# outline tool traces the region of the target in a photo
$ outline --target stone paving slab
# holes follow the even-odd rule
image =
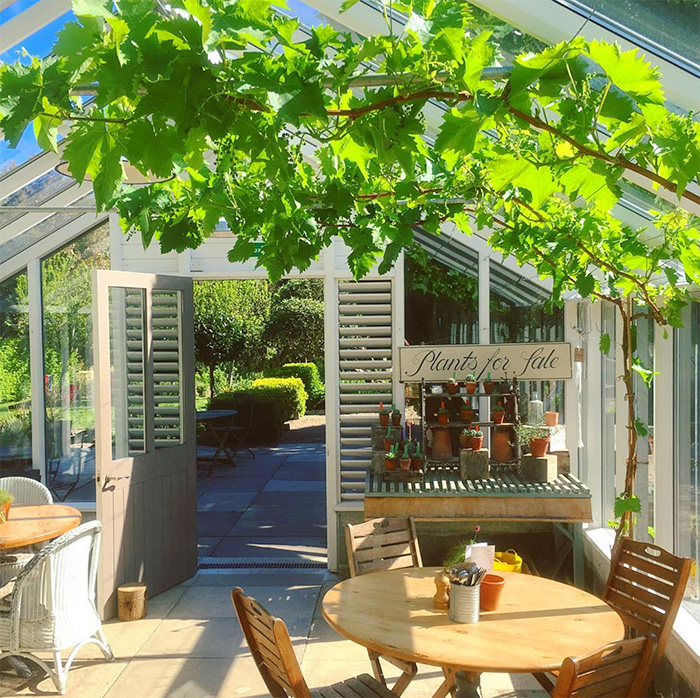
[[[241,512],[198,512],[197,519],[198,535],[204,537],[222,536],[226,535],[243,513]]]
[[[325,482],[307,481],[280,481],[272,479],[264,488],[262,492],[325,492]]]
[[[213,553],[211,557],[244,558],[252,557],[259,558],[267,557],[272,560],[283,558],[300,560],[298,561],[326,559],[326,537],[278,537],[273,539],[262,536],[244,538],[229,536],[223,538]]]

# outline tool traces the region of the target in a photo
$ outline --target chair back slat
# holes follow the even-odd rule
[[[562,665],[556,685],[552,692],[552,698],[641,698],[647,680],[649,664],[655,648],[655,638],[651,636],[627,640],[609,645],[589,655],[578,659],[567,658]]]
[[[14,497],[16,505],[44,505],[53,503],[53,498],[48,488],[40,482],[28,477],[20,476],[13,476],[0,478],[0,490],[8,491]]]
[[[422,567],[422,560],[414,523],[410,517],[376,519],[354,525],[348,524],[346,528],[346,543],[350,572],[353,577],[372,572],[401,568]]]
[[[681,603],[690,570],[691,560],[678,557],[653,544],[621,538],[614,550],[611,563],[611,570],[603,596],[604,600],[620,614],[626,626],[643,635],[655,634],[657,638],[657,655],[663,654],[674,621]]]
[[[246,595],[241,588],[235,588],[232,592],[233,605],[243,632],[259,671],[273,698],[285,698],[289,696],[296,698],[311,698],[311,694],[301,672],[285,623],[272,615],[252,597]]]

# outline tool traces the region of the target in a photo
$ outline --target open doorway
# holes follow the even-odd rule
[[[276,566],[327,566],[324,350],[324,285],[321,279],[287,279],[273,284],[264,279],[210,280],[194,282],[196,379],[198,420],[198,546],[200,569]]]

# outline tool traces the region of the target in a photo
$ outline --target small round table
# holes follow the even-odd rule
[[[326,621],[340,634],[374,651],[402,659],[467,672],[472,688],[465,691],[477,696],[478,676],[483,672],[534,673],[558,670],[566,657],[586,655],[608,643],[624,639],[624,627],[620,616],[600,599],[580,589],[545,578],[516,573],[499,573],[506,579],[498,610],[481,613],[478,624],[452,623],[447,612],[433,609],[434,577],[440,568],[410,568],[373,573],[345,580],[328,591],[323,599],[322,610]],[[436,695],[450,688],[444,684]]]
[[[8,521],[0,524],[0,551],[13,549],[47,541],[56,538],[78,526],[81,521],[81,512],[74,508],[66,505],[50,504],[52,505],[11,505]]]

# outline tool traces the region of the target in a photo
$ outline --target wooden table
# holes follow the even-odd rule
[[[439,466],[429,465],[422,482],[406,483],[385,482],[370,469],[367,474],[364,507],[365,519],[399,516],[412,516],[416,521],[467,520],[482,523],[486,521],[512,521],[545,522],[553,526],[558,544],[555,573],[568,555],[572,553],[575,586],[583,587],[584,560],[582,523],[592,521],[592,494],[587,486],[571,474],[560,474],[553,483],[531,483],[521,479],[511,466],[492,465],[490,479],[462,481],[458,466]]]
[[[215,422],[226,418],[233,419],[239,412],[234,409],[224,409],[220,410],[214,410],[198,411],[196,414],[196,422],[204,424],[206,431],[218,445],[217,449],[212,459],[208,463],[211,470],[218,461],[220,455],[223,451],[224,456],[231,467],[236,467],[236,463],[233,456],[228,449],[227,443],[230,433],[226,430],[220,430],[220,434],[215,428]]]
[[[54,539],[78,526],[81,521],[81,512],[74,508],[64,505],[54,504],[50,505],[13,505],[10,510],[8,522],[0,524],[0,551],[13,549],[47,541]]]
[[[468,672],[469,682],[460,684],[461,695],[478,695],[478,677],[483,672],[524,673],[546,672],[559,669],[565,657],[584,655],[608,643],[624,639],[624,627],[619,615],[601,600],[582,590],[546,578],[514,573],[501,573],[506,579],[498,611],[482,612],[478,624],[452,623],[447,612],[433,609],[434,578],[439,568],[411,568],[373,573],[340,582],[325,594],[322,606],[324,618],[340,634],[374,651],[407,660],[445,668],[449,673],[459,670]],[[436,698],[444,697],[449,691],[453,679],[449,675],[436,694]]]

